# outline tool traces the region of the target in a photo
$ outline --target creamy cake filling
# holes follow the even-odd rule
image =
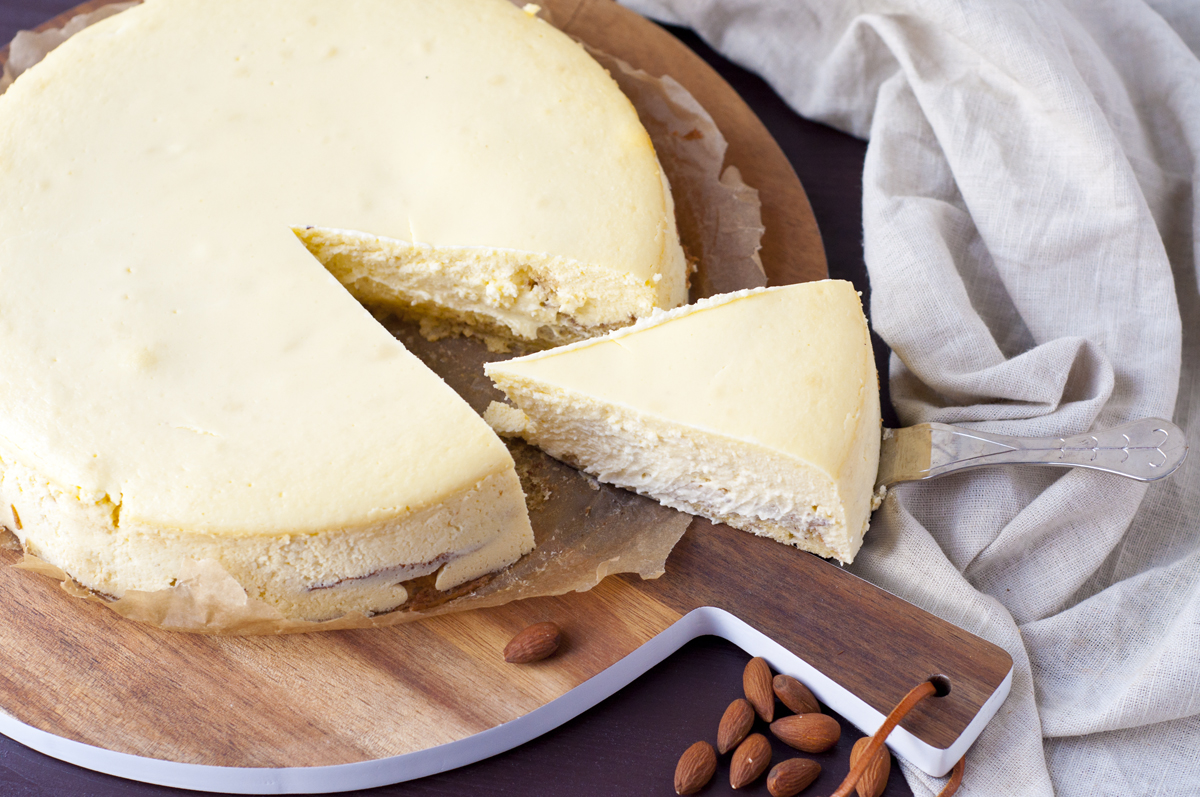
[[[868,518],[855,516],[849,525],[837,483],[826,474],[768,449],[714,434],[697,434],[694,429],[561,390],[549,393],[540,385],[518,379],[504,379],[502,385],[509,399],[528,413],[495,402],[484,416],[500,434],[522,437],[547,453],[606,482],[654,498],[664,505],[833,558],[860,546]]]
[[[309,250],[356,298],[366,306],[409,316],[422,323],[425,336],[453,333],[556,345],[595,336],[629,324],[659,308],[679,305],[687,287],[679,282],[683,266],[666,269],[647,279],[559,256],[517,250],[421,244],[345,230],[307,227],[293,230]],[[664,241],[675,235],[672,227]]]

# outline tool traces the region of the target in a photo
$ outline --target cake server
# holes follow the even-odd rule
[[[1147,418],[1109,429],[1070,437],[1030,438],[995,434],[934,422],[897,429],[884,428],[876,484],[877,488],[901,482],[925,480],[966,469],[996,465],[1029,465],[1085,468],[1111,473],[1146,482],[1159,480],[1173,473],[1186,459],[1188,448],[1184,431],[1170,421],[1154,418]]]

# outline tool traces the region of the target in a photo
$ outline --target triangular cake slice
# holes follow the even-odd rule
[[[608,482],[652,497],[666,505],[849,563],[861,545],[871,512],[881,433],[878,381],[868,332],[859,297],[848,281],[826,281],[726,294],[653,317],[603,337],[487,366],[487,373],[516,406],[493,404],[486,417],[501,433],[516,434],[549,453]]]

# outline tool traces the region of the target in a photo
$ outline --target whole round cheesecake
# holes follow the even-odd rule
[[[533,547],[523,496],[508,450],[469,406],[378,324],[359,299],[510,338],[555,340],[589,336],[684,300],[685,277],[668,187],[636,112],[604,71],[564,34],[502,0],[151,0],[76,34],[0,95],[0,522],[14,530],[28,552],[58,566],[84,586],[110,596],[171,587],[196,560],[215,559],[255,598],[276,606],[285,617],[312,619],[391,610],[408,598],[402,581],[435,573],[437,589],[447,589],[508,564]]]

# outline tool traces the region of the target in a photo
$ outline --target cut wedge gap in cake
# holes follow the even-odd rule
[[[630,324],[660,308],[676,307],[684,301],[687,290],[683,252],[677,245],[663,247],[664,267],[652,269],[648,276],[589,263],[554,254],[481,246],[435,245],[325,227],[309,226],[292,229],[312,254],[360,302],[375,311],[391,312],[419,323],[423,335],[432,340],[455,333],[481,337],[493,348],[503,350],[509,341],[550,347],[601,335]],[[672,222],[664,232],[663,241],[678,241]]]
[[[546,452],[605,481],[652,497],[666,505],[849,563],[857,552],[877,501],[874,491],[881,431],[878,384],[870,340],[859,297],[848,281],[825,281],[727,294],[658,315],[598,339],[489,365],[485,371],[515,406],[493,404],[485,417],[500,434],[519,435]]]

